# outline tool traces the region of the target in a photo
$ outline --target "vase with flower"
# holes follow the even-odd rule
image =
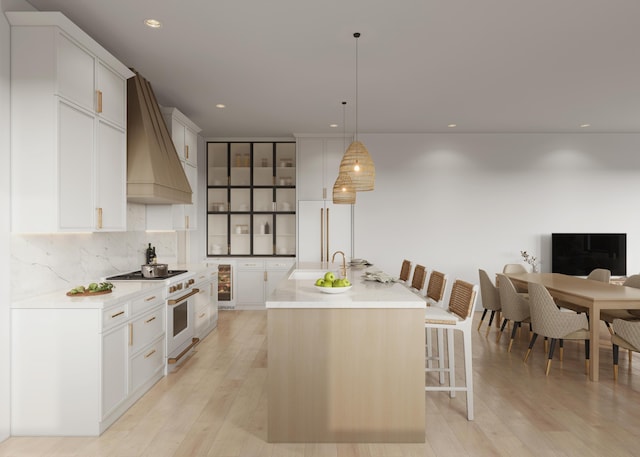
[[[521,255],[525,263],[531,265],[533,274],[534,273],[538,273],[539,271],[539,262],[536,257],[530,254],[526,251],[520,251]]]

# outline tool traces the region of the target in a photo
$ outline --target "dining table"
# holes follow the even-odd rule
[[[579,277],[556,273],[508,273],[507,276],[519,291],[524,291],[528,290],[528,284],[535,283],[544,285],[554,299],[583,307],[589,316],[590,324],[590,337],[591,351],[590,370],[589,374],[591,381],[599,381],[600,317],[602,310],[619,309],[640,309],[640,289],[616,284],[602,282]]]

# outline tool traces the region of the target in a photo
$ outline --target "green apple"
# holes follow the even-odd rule
[[[351,286],[351,284],[349,280],[345,278],[343,281],[344,281],[343,287],[347,287]]]
[[[323,287],[333,287],[332,281],[329,281],[325,280],[323,284]]]
[[[324,286],[324,282],[325,282],[323,278],[320,278],[316,280],[315,284],[316,286],[320,286],[320,287]]]
[[[335,279],[333,282],[333,287],[344,287],[344,279]]]
[[[326,272],[324,276],[325,281],[328,281],[333,282],[336,278],[335,274],[332,272]]]

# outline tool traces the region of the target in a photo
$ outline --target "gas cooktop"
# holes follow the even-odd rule
[[[166,275],[162,277],[149,277],[151,278],[144,277],[141,271],[135,271],[118,275],[107,277],[106,280],[151,280],[149,281],[158,280],[164,280],[178,275],[183,274],[188,272],[188,270],[168,270]]]

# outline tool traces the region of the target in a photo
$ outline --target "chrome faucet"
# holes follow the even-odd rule
[[[340,270],[341,275],[343,278],[346,277],[346,260],[345,255],[343,251],[337,251],[333,253],[331,262],[334,263],[335,258],[336,254],[341,254],[343,258],[342,262],[342,266]]]

